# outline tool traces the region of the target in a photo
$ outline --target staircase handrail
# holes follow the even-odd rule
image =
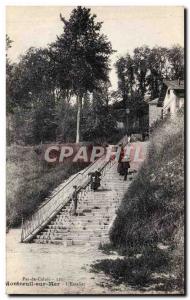
[[[101,161],[104,161],[103,158],[106,155],[104,154],[96,160],[81,172],[77,173],[72,179],[65,183],[63,187],[54,194],[42,205],[32,214],[32,216],[22,223],[21,242],[30,241],[36,233],[40,231],[54,216],[57,212],[61,210],[64,205],[70,200],[73,191],[71,188],[71,182],[72,184],[72,189],[74,184],[78,186],[78,183],[80,183],[79,187],[86,186],[90,183],[88,175],[85,177],[86,173],[91,169],[96,170],[100,167],[101,171],[109,162],[105,162],[102,166],[98,166]],[[126,135],[118,144],[125,141]],[[82,181],[81,174],[84,178],[84,182]],[[65,193],[62,196],[61,192]],[[61,200],[60,198],[61,195]]]

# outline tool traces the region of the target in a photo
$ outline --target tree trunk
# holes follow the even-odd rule
[[[76,137],[76,143],[79,143],[80,141],[80,120],[81,112],[82,100],[82,96],[78,95],[80,96],[77,96],[77,105],[78,109],[77,114],[77,122]]]

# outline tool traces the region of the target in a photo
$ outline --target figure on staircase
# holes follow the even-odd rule
[[[121,149],[118,161],[118,165],[117,170],[120,175],[124,176],[124,181],[126,181],[128,176],[128,171],[130,167],[130,160],[128,156],[125,156],[125,150],[123,144],[120,144]],[[130,140],[129,138],[128,141],[128,145],[130,141]]]
[[[76,216],[77,215],[77,211],[78,199],[78,192],[77,187],[75,184],[73,187],[74,190],[72,195],[73,207],[73,215]]]
[[[125,182],[127,180],[128,172],[128,171],[130,167],[130,160],[127,158],[123,163],[122,161],[123,166],[124,180]]]
[[[120,154],[118,160],[118,164],[117,171],[120,175],[124,175],[123,164],[122,160],[123,160],[125,153],[123,144],[118,145],[121,147]]]
[[[90,180],[91,180],[90,182],[91,188],[94,192],[95,191],[100,187],[101,177],[101,173],[99,169],[94,172],[88,173],[90,174],[87,174],[91,176]]]

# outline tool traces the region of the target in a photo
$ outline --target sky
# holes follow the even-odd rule
[[[117,89],[117,76],[115,71],[114,64],[119,56],[127,54],[127,52],[132,53],[133,49],[143,45],[147,45],[151,47],[156,46],[163,46],[170,47],[177,44],[184,46],[184,28],[183,7],[177,6],[120,6],[100,7],[92,6],[91,11],[97,15],[97,21],[103,21],[102,29],[102,33],[106,34],[114,50],[118,51],[111,56],[111,62],[112,70],[110,74],[110,79],[113,89]],[[12,61],[18,61],[20,55],[24,53],[29,47],[44,47],[55,40],[57,35],[60,35],[63,31],[63,24],[60,20],[59,14],[61,13],[67,20],[73,8],[74,7],[64,6],[8,6],[6,10],[6,32],[14,42],[9,52],[9,56]]]

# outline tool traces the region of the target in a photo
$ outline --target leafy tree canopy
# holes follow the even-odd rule
[[[64,32],[58,37],[56,42],[51,45],[51,55],[55,62],[55,65],[60,81],[74,91],[75,94],[83,94],[87,91],[92,92],[97,85],[98,80],[108,81],[109,79],[108,75],[109,67],[109,57],[113,52],[111,44],[107,39],[100,31],[102,26],[102,22],[96,22],[96,15],[92,15],[90,8],[80,7],[80,6],[73,10],[68,21],[65,20],[60,14],[61,20],[64,24]]]
[[[163,79],[167,79],[172,80],[181,78],[182,80],[184,76],[184,51],[182,47],[177,45],[171,48],[159,47],[153,47],[152,49],[147,46],[139,47],[135,48],[132,55],[128,54],[119,58],[115,64],[116,70],[118,77],[118,90],[124,102],[128,102],[132,99],[141,97],[141,101],[144,100],[145,95],[149,94],[152,99],[158,96]]]

